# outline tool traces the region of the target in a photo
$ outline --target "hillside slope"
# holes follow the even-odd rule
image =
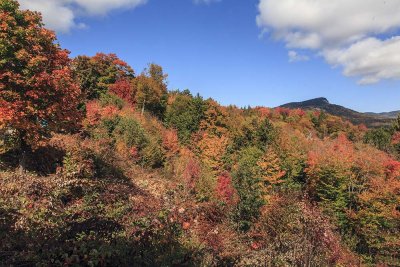
[[[0,29],[1,42],[0,115],[0,266],[233,266],[243,267],[254,266],[400,266],[400,119],[389,129],[372,130],[318,110],[278,108],[222,106],[214,100],[192,95],[189,90],[168,91],[167,75],[159,65],[151,64],[139,74],[116,55],[102,53],[70,59],[67,51],[61,49],[53,33],[45,29],[39,13],[20,10],[16,0],[2,0],[0,4],[0,16],[3,20]],[[349,112],[320,99],[306,105],[318,105],[345,115]]]
[[[288,103],[281,106],[282,107],[293,109],[299,108],[308,110],[317,109],[323,110],[333,115],[342,117],[350,121],[355,124],[364,124],[369,127],[377,127],[386,125],[390,125],[391,119],[396,118],[399,112],[379,113],[361,113],[339,105],[331,104],[326,98],[320,97],[322,98],[318,98],[305,101],[299,102]]]

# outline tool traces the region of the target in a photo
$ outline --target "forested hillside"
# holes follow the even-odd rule
[[[143,72],[137,72],[115,54],[82,55],[72,59],[58,44],[54,33],[44,28],[39,13],[20,10],[15,0],[0,0],[0,266],[400,266],[400,117],[390,127],[370,130],[362,125],[356,126],[346,120],[320,111],[280,108],[222,106],[212,99],[205,99],[186,90],[171,90],[167,84],[167,75],[161,66],[151,63]]]
[[[361,113],[339,105],[332,104],[325,98],[318,98],[300,102],[288,103],[281,106],[282,107],[294,109],[299,108],[306,110],[322,110],[330,114],[344,118],[348,120],[357,125],[364,124],[370,127],[376,127],[374,128],[390,125],[393,119],[395,119],[400,113],[399,111],[396,111],[384,113],[375,113],[369,112],[365,113]]]

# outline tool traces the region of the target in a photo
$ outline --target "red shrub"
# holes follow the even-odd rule
[[[276,112],[284,118],[288,117],[290,115],[290,111],[291,111],[289,108],[279,107],[275,109]]]
[[[196,184],[200,177],[201,172],[201,168],[199,163],[198,161],[194,159],[190,159],[187,164],[183,173],[183,177],[187,187],[189,190],[193,190],[195,188]]]
[[[386,162],[385,163],[385,167],[386,171],[385,171],[388,178],[394,178],[398,176],[400,176],[400,162],[395,160],[392,160],[392,159]]]
[[[394,134],[392,138],[392,144],[395,145],[400,144],[400,132],[398,132]]]
[[[217,192],[217,196],[220,200],[225,202],[227,204],[233,205],[236,201],[236,191],[232,184],[232,179],[229,173],[225,172],[219,176],[217,182],[217,189],[216,187]]]
[[[93,101],[86,103],[86,118],[85,120],[88,125],[95,125],[100,121],[101,117],[101,111],[100,113],[101,108],[98,102],[94,101]]]
[[[305,116],[306,114],[306,112],[304,110],[300,109],[296,109],[292,111],[292,114],[295,116],[301,117],[300,118]]]

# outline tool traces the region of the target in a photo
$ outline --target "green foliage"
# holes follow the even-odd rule
[[[201,174],[198,181],[197,182],[195,192],[196,190],[196,199],[200,202],[208,202],[214,199],[214,194],[216,186],[216,180],[211,171],[207,168],[203,167],[201,171]]]
[[[134,80],[135,93],[134,98],[137,105],[139,109],[143,112],[148,111],[152,114],[160,119],[163,119],[166,108],[167,100],[168,97],[166,79],[168,75],[164,74],[162,67],[158,65],[154,64],[149,64],[149,68],[145,69],[143,73]]]
[[[154,138],[150,138],[148,142],[141,152],[142,158],[141,160],[144,165],[154,168],[159,168],[163,166],[165,159],[165,152],[162,148],[160,144],[160,141],[153,137]]]
[[[99,99],[99,102],[102,107],[110,106],[114,106],[118,108],[118,109],[122,109],[124,106],[124,101],[116,95],[108,93],[104,93],[106,94],[102,94]]]
[[[249,230],[252,224],[260,215],[260,209],[265,203],[263,196],[263,192],[261,187],[260,168],[257,163],[264,153],[261,150],[255,147],[249,147],[241,151],[237,168],[233,174],[234,185],[238,194],[239,200],[234,217],[239,230],[245,231]]]
[[[323,207],[325,212],[331,217],[335,219],[335,222],[345,234],[346,228],[349,227],[349,222],[347,218],[346,212],[349,205],[349,199],[350,195],[347,189],[348,181],[349,178],[341,174],[334,169],[327,168],[320,171],[318,181],[316,187],[317,199]]]
[[[274,141],[278,133],[272,124],[269,119],[265,118],[256,129],[255,136],[256,146],[264,149],[270,144]]]
[[[123,141],[128,147],[135,147],[140,150],[145,148],[149,141],[148,137],[146,135],[144,130],[141,126],[135,119],[131,118],[122,118],[115,127],[113,131],[114,139]]]
[[[395,121],[394,120],[393,127],[392,125],[394,131],[400,131],[400,113]]]
[[[199,130],[200,123],[204,116],[206,106],[201,96],[192,97],[188,91],[181,92],[176,93],[175,98],[172,104],[168,105],[165,118],[165,122],[168,127],[174,128],[178,131],[178,135],[181,142],[185,143],[189,142],[191,135]]]
[[[107,54],[99,53],[92,57],[84,56],[79,56],[74,59],[72,65],[74,75],[87,99],[97,99],[108,91],[110,86],[122,79],[130,80],[134,78],[134,71],[130,66],[121,60],[114,54]]]
[[[391,138],[392,136],[389,129],[381,128],[377,128],[379,129],[372,129],[367,132],[364,137],[364,143],[373,145],[374,146],[379,149],[384,151],[388,151],[390,148],[391,142]]]
[[[276,138],[278,133],[268,118],[266,118],[261,121],[256,117],[252,116],[244,122],[234,136],[233,140],[232,149],[237,151],[244,147],[253,146],[257,147],[263,150],[266,150],[268,145],[272,144]]]
[[[94,178],[96,173],[94,162],[94,156],[90,151],[78,148],[76,148],[66,153],[63,162],[63,173],[66,177],[71,178]]]

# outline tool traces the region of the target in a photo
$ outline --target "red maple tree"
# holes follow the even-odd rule
[[[16,133],[20,139],[21,157],[22,162],[27,149],[36,148],[54,132],[65,132],[76,126],[79,121],[80,115],[77,108],[79,104],[81,92],[79,87],[75,83],[71,74],[69,52],[60,48],[56,41],[56,36],[53,32],[43,27],[42,19],[39,13],[19,10],[19,4],[14,0],[0,1],[0,59],[0,128],[7,129]]]

